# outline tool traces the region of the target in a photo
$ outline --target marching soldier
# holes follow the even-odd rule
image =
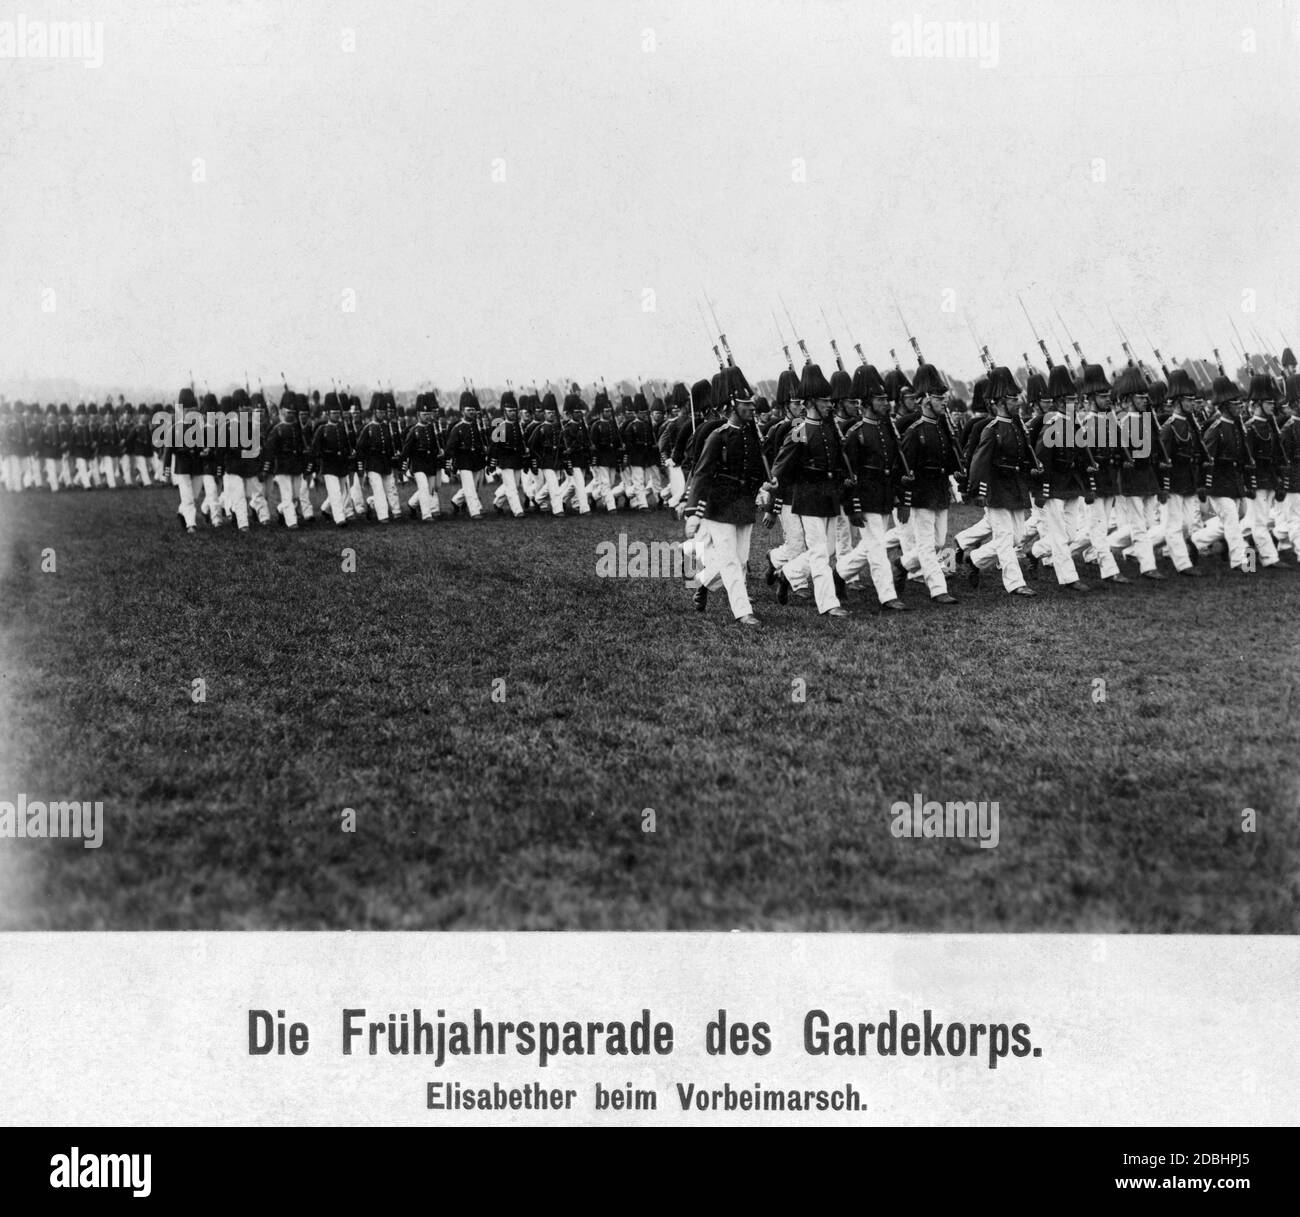
[[[91,466],[94,456],[90,424],[85,403],[79,403],[74,412],[70,449],[74,467],[72,483],[86,490],[92,489],[91,474]]]
[[[1248,392],[1249,417],[1243,424],[1249,452],[1254,463],[1253,494],[1248,494],[1245,526],[1249,531],[1261,565],[1266,568],[1277,566],[1280,560],[1270,529],[1273,511],[1278,500],[1285,502],[1287,495],[1288,470],[1283,438],[1273,413],[1277,395],[1273,380],[1267,373],[1251,376]]]
[[[1120,419],[1120,436],[1126,455],[1119,474],[1119,517],[1133,552],[1139,563],[1140,577],[1161,581],[1165,576],[1156,569],[1153,535],[1159,527],[1160,505],[1168,497],[1162,483],[1162,475],[1168,476],[1162,465],[1159,438],[1142,374],[1136,366],[1130,366],[1120,373],[1113,392],[1120,404],[1128,403],[1129,409]],[[1113,548],[1116,543],[1112,537],[1107,544]]]
[[[560,473],[568,469],[563,432],[559,423],[556,399],[553,393],[548,391],[542,402],[544,421],[533,433],[530,443],[531,470],[543,479],[544,485],[537,496],[547,498],[553,516],[562,516],[564,512]]]
[[[574,392],[567,397],[565,408],[568,418],[563,427],[563,440],[567,456],[569,473],[575,505],[579,514],[589,514],[591,510],[586,475],[592,461],[591,439],[584,417],[585,406],[581,396]]]
[[[1239,505],[1247,496],[1248,449],[1237,411],[1238,389],[1228,377],[1221,375],[1214,379],[1212,388],[1213,404],[1218,414],[1204,431],[1203,440],[1206,456],[1204,489],[1221,527],[1231,569],[1243,574],[1250,573]]]
[[[696,549],[706,555],[697,575],[699,585],[693,597],[699,612],[706,608],[709,591],[725,588],[735,621],[746,626],[758,626],[749,598],[746,583],[750,542],[754,523],[756,495],[764,483],[764,467],[759,438],[754,422],[752,394],[741,391],[735,396],[727,421],[709,434],[692,474],[686,506],[686,536],[692,540],[701,531],[709,541]]]
[[[1022,539],[1030,506],[1030,474],[1041,474],[1018,414],[1019,391],[1010,370],[999,366],[990,373],[988,394],[995,416],[985,428],[970,463],[969,482],[980,505],[986,507],[992,532],[988,541],[970,553],[970,585],[978,586],[980,572],[997,566],[1001,569],[1004,589],[1009,595],[1032,596],[1037,594],[1026,586],[1016,550]]]
[[[643,392],[638,392],[632,402],[634,414],[625,425],[622,436],[627,472],[626,476],[627,496],[630,505],[634,510],[645,511],[649,509],[648,499],[650,470],[658,464],[658,451],[649,415],[649,407]],[[752,420],[752,403],[749,413]]]
[[[311,443],[309,472],[319,472],[324,480],[327,497],[322,513],[327,514],[338,528],[346,527],[348,514],[347,495],[347,480],[353,470],[353,456],[338,395],[332,392],[326,396],[326,421],[314,429]]]
[[[260,454],[243,447],[244,436],[254,436],[254,420],[256,416],[256,434],[260,437],[262,426],[260,415],[254,416],[254,404],[245,390],[237,389],[231,400],[233,411],[226,416],[234,425],[228,428],[224,465],[225,469],[224,486],[225,499],[234,516],[240,533],[249,530],[249,507],[253,509],[253,517],[261,525],[269,524],[270,512],[263,491]]]
[[[942,416],[944,387],[936,369],[929,372],[917,372],[921,397],[920,414],[902,435],[902,453],[915,479],[912,486],[904,489],[903,502],[908,511],[900,515],[900,533],[906,535],[909,523],[912,546],[902,559],[902,567],[909,573],[919,570],[933,603],[945,605],[957,602],[949,591],[938,553],[946,543],[951,492],[950,478],[962,470],[954,435],[949,433]],[[890,387],[887,376],[885,381],[887,393]]]
[[[472,393],[463,391],[460,398],[461,418],[450,430],[444,451],[444,468],[449,478],[455,476],[460,484],[459,495],[472,521],[481,519],[482,509],[478,494],[478,481],[487,465],[487,452],[482,433],[477,426],[477,402]]]
[[[779,453],[766,489],[773,493],[784,483],[792,483],[792,509],[799,517],[807,547],[804,553],[786,565],[780,577],[793,586],[810,578],[819,614],[832,617],[848,616],[838,600],[831,563],[835,542],[834,523],[841,510],[841,488],[846,470],[844,455],[838,432],[829,414],[831,388],[819,366],[811,363],[804,367],[799,392],[804,404],[804,417],[790,429]]]
[[[388,523],[400,510],[400,501],[396,488],[393,472],[397,452],[386,415],[385,403],[382,394],[374,393],[371,400],[371,416],[362,427],[357,437],[355,452],[356,473],[368,486],[371,491],[367,509],[380,523]]]
[[[519,518],[525,515],[520,492],[520,473],[528,468],[531,457],[519,419],[518,403],[514,391],[508,390],[501,397],[502,417],[494,422],[491,432],[489,469],[499,475],[499,484],[494,494],[493,505],[498,512],[504,511],[503,502],[507,504],[514,517]]]
[[[1064,403],[1077,392],[1070,372],[1065,366],[1055,365],[1050,369],[1045,395],[1050,405],[1044,413],[1034,450],[1043,474],[1039,496],[1043,501],[1040,532],[1031,552],[1035,559],[1050,559],[1059,585],[1076,592],[1087,592],[1090,588],[1079,577],[1070,546],[1085,532],[1084,510],[1096,497],[1091,458],[1087,449],[1065,441],[1066,430],[1073,427],[1073,414]]]
[[[1199,577],[1201,573],[1196,563],[1197,548],[1193,546],[1189,549],[1187,542],[1199,518],[1198,489],[1201,485],[1200,460],[1200,443],[1190,414],[1195,391],[1187,372],[1180,368],[1170,371],[1167,394],[1172,410],[1160,430],[1161,443],[1170,460],[1167,497],[1163,505],[1162,528],[1165,545],[1179,575]]]
[[[132,469],[144,488],[152,486],[151,467],[155,451],[153,418],[143,405],[129,428],[125,446],[127,463],[124,472],[124,480],[130,485],[132,478]],[[158,414],[164,413],[159,409]]]
[[[26,424],[20,407],[16,409],[11,406],[4,419],[2,434],[0,438],[0,451],[3,455],[4,478],[7,489],[13,493],[20,493],[24,487],[24,475],[23,464],[27,446]]]
[[[440,517],[440,503],[437,492],[437,477],[441,464],[441,451],[434,419],[435,401],[431,394],[422,393],[417,396],[417,423],[405,435],[402,448],[402,466],[414,479],[416,489],[407,508],[414,519],[416,512],[425,523]],[[511,393],[507,413],[511,412],[514,399]]]
[[[901,503],[903,487],[913,481],[903,473],[898,440],[889,418],[891,404],[884,384],[874,366],[862,365],[854,374],[853,393],[866,409],[862,419],[849,428],[845,441],[845,453],[856,480],[851,499],[852,523],[860,529],[858,543],[838,565],[838,572],[847,583],[867,567],[882,608],[893,612],[906,609],[896,590],[885,538],[890,514],[897,507],[901,523],[907,523],[910,510]]]
[[[1097,496],[1085,509],[1087,532],[1078,538],[1071,547],[1073,553],[1084,552],[1090,547],[1098,564],[1101,581],[1116,584],[1127,584],[1132,581],[1120,572],[1109,544],[1110,525],[1119,491],[1119,470],[1127,454],[1117,438],[1117,422],[1110,407],[1110,384],[1103,369],[1098,364],[1083,364],[1081,394],[1087,405],[1081,420],[1085,436],[1091,440],[1092,457],[1097,467],[1092,473]]]
[[[296,395],[286,388],[280,402],[280,417],[267,436],[262,453],[262,478],[273,477],[278,495],[277,511],[286,527],[295,531],[298,527],[298,504],[302,506],[302,523],[310,523],[313,517],[311,502],[304,485],[308,454],[302,426],[299,421]],[[305,397],[303,413],[307,414]]]
[[[599,415],[591,427],[591,445],[594,456],[592,499],[603,503],[608,513],[617,510],[616,495],[623,492],[620,470],[623,464],[623,445],[619,429],[613,418],[612,404],[607,393],[602,390],[596,397],[596,409]]]
[[[187,443],[186,432],[192,420],[199,415],[194,391],[186,386],[178,395],[179,408],[160,429],[164,455],[164,478],[169,478],[176,487],[179,495],[178,515],[185,531],[192,535],[196,532],[197,516],[196,498],[204,472],[204,449]]]
[[[1286,479],[1286,497],[1278,504],[1277,529],[1279,536],[1285,536],[1298,562],[1300,562],[1300,374],[1295,373],[1293,356],[1291,367],[1285,377],[1285,406],[1281,408],[1285,420],[1281,426],[1283,462],[1279,467],[1279,476]],[[1292,353],[1288,347],[1284,352],[1284,358]]]
[[[989,382],[987,377],[981,377],[973,384],[970,416],[963,422],[959,431],[961,447],[965,453],[973,454],[977,448],[984,429],[993,417],[988,401],[987,394]],[[991,528],[986,510],[974,523],[956,534],[957,559],[959,566],[969,553],[991,537]],[[968,498],[972,492],[967,486],[962,488],[962,494]]]

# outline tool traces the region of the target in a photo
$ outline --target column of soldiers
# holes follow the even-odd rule
[[[911,381],[897,366],[884,375],[864,362],[851,377],[842,366],[829,378],[811,361],[778,377],[774,409],[753,396],[738,369],[695,386],[696,418],[674,441],[680,468],[693,475],[687,494],[688,545],[725,550],[722,578],[707,563],[694,593],[695,607],[704,612],[710,591],[725,586],[733,614],[740,623],[757,624],[731,551],[748,555],[748,530],[718,545],[713,534],[719,527],[739,527],[738,486],[755,502],[768,528],[781,522],[782,540],[767,555],[765,580],[783,606],[793,598],[815,602],[820,615],[843,617],[848,593],[869,579],[883,610],[904,611],[902,592],[910,581],[924,585],[934,605],[956,604],[948,579],[961,574],[972,589],[996,573],[1007,595],[1033,597],[1025,576],[1049,567],[1060,586],[1078,594],[1090,590],[1079,568],[1094,570],[1098,586],[1133,583],[1119,563],[1132,561],[1139,580],[1164,580],[1160,560],[1166,557],[1179,577],[1200,577],[1200,558],[1220,552],[1235,574],[1293,568],[1300,557],[1300,375],[1289,347],[1274,372],[1254,370],[1245,393],[1223,372],[1199,386],[1186,370],[1164,368],[1163,380],[1133,361],[1112,377],[1100,365],[1084,363],[1077,381],[1070,367],[1051,366],[1047,378],[1033,371],[1022,388],[1009,368],[991,365],[973,388],[970,410],[954,419],[948,386],[934,365],[921,363]],[[978,505],[983,516],[948,543],[948,509],[962,500]],[[736,433],[756,435],[765,478],[749,493],[757,465]]]
[[[672,508],[688,517],[689,547],[702,566],[693,601],[704,612],[710,592],[725,591],[737,620],[755,620],[744,584],[753,522],[780,527],[780,542],[767,553],[765,579],[780,604],[810,600],[824,616],[843,617],[850,594],[870,587],[885,611],[905,611],[904,590],[914,582],[940,607],[957,603],[949,581],[998,577],[1006,593],[1026,598],[1042,568],[1071,593],[1132,582],[1121,562],[1140,580],[1162,580],[1164,560],[1179,577],[1198,577],[1201,558],[1221,552],[1235,573],[1294,566],[1300,539],[1300,379],[1289,347],[1272,375],[1255,368],[1244,394],[1227,375],[1197,379],[1179,367],[1157,376],[1133,361],[1112,376],[1093,362],[1030,373],[1023,388],[1008,368],[989,365],[961,412],[938,369],[922,361],[910,380],[897,365],[883,374],[865,361],[850,375],[842,365],[828,379],[814,362],[781,373],[771,407],[732,365],[688,388],[680,381],[661,397],[639,393],[615,401],[600,387],[590,408],[576,385],[563,393],[504,394],[487,410],[469,388],[447,409],[430,390],[402,410],[393,394],[306,393],[286,389],[277,404],[242,388],[223,398],[182,389],[176,407],[6,405],[0,413],[0,475],[8,492],[174,483],[182,527],[335,524],[439,519],[446,509],[478,521],[490,509],[515,517]],[[949,508],[965,500],[983,508],[981,517],[949,539]],[[189,429],[192,418],[241,420],[214,442],[210,428]]]
[[[677,506],[686,489],[670,448],[687,391],[678,384],[665,400],[640,394],[624,397],[616,410],[606,390],[597,390],[591,414],[577,385],[570,387],[561,412],[555,393],[519,395],[508,389],[490,411],[483,408],[476,391],[463,390],[454,408],[442,409],[435,391],[421,392],[404,411],[392,393],[376,392],[364,408],[359,397],[332,390],[322,399],[285,389],[278,406],[242,389],[222,399],[182,389],[176,414],[166,416],[160,454],[164,475],[175,482],[180,498],[178,513],[187,532],[203,521],[217,528],[233,519],[240,529],[270,522],[273,510],[290,530],[322,520],[342,528],[361,517],[385,524],[404,517],[431,522],[445,514],[440,489],[448,488],[451,512],[481,521],[487,508],[519,518],[529,512],[559,515],[622,510],[648,511]],[[184,419],[240,419],[226,429],[227,443],[209,443],[216,425],[190,429]],[[251,451],[245,444],[248,434],[264,437]]]
[[[163,477],[162,450],[154,445],[150,417],[159,407],[137,407],[121,398],[117,402],[87,403],[40,406],[9,402],[0,411],[0,479],[6,491],[94,489],[136,485],[151,486]]]

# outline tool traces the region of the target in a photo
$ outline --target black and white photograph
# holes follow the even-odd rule
[[[476,932],[600,932],[671,933],[684,957],[726,934],[771,953],[818,934],[850,951],[941,936],[1051,936],[1062,952],[1138,936],[1154,950],[1290,951],[1265,1006],[1300,982],[1300,666],[1300,257],[1300,8],[1291,0],[873,2],[741,0],[21,2],[0,10],[0,923],[6,947],[160,941],[139,932],[417,932],[427,948],[472,951]],[[1259,1122],[1296,1118],[1278,1099]]]

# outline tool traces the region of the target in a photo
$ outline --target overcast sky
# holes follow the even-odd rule
[[[190,370],[216,387],[242,377],[315,385],[392,379],[398,385],[637,375],[692,379],[712,370],[696,303],[708,288],[739,362],[756,380],[782,365],[772,316],[781,294],[822,366],[833,366],[818,309],[824,306],[848,354],[839,308],[875,363],[907,345],[888,295],[895,291],[927,357],[959,376],[977,367],[968,321],[1001,362],[1014,362],[1033,342],[1014,295],[1020,289],[1042,331],[1057,307],[1090,358],[1119,353],[1106,305],[1139,343],[1143,327],[1172,354],[1206,347],[1206,323],[1227,350],[1229,313],[1279,347],[1279,329],[1297,342],[1300,20],[1295,3],[1159,0],[936,5],[619,0],[73,5],[31,0],[0,12],[0,21],[102,20],[102,67],[65,59],[0,57],[0,389],[23,377],[73,377],[98,386],[180,385]],[[919,21],[983,22],[982,40],[933,58],[911,40]]]

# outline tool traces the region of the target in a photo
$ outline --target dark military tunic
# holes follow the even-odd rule
[[[935,511],[947,510],[951,502],[949,476],[960,472],[961,464],[950,438],[937,420],[923,416],[914,422],[902,436],[902,449],[916,480],[906,495],[911,507]]]
[[[846,470],[839,432],[832,420],[821,421],[806,416],[792,426],[779,452],[772,471],[773,478],[780,486],[790,486],[790,506],[796,515],[826,518],[836,517],[841,509],[842,491]]]
[[[1031,486],[1030,473],[1034,460],[1025,435],[1014,419],[995,417],[985,428],[970,463],[969,482],[975,493],[984,498],[988,508],[1027,512],[1030,507]]]
[[[845,452],[858,483],[852,495],[852,509],[854,513],[887,514],[892,511],[899,497],[902,471],[898,444],[892,427],[874,418],[865,418],[848,431],[845,441]]]
[[[756,427],[725,422],[713,430],[704,445],[688,490],[686,511],[706,519],[739,527],[753,524],[755,519],[755,498],[766,476]]]
[[[1207,491],[1211,497],[1241,499],[1247,496],[1246,451],[1237,424],[1231,419],[1222,415],[1209,423],[1204,432],[1204,444],[1210,459],[1206,480]]]

